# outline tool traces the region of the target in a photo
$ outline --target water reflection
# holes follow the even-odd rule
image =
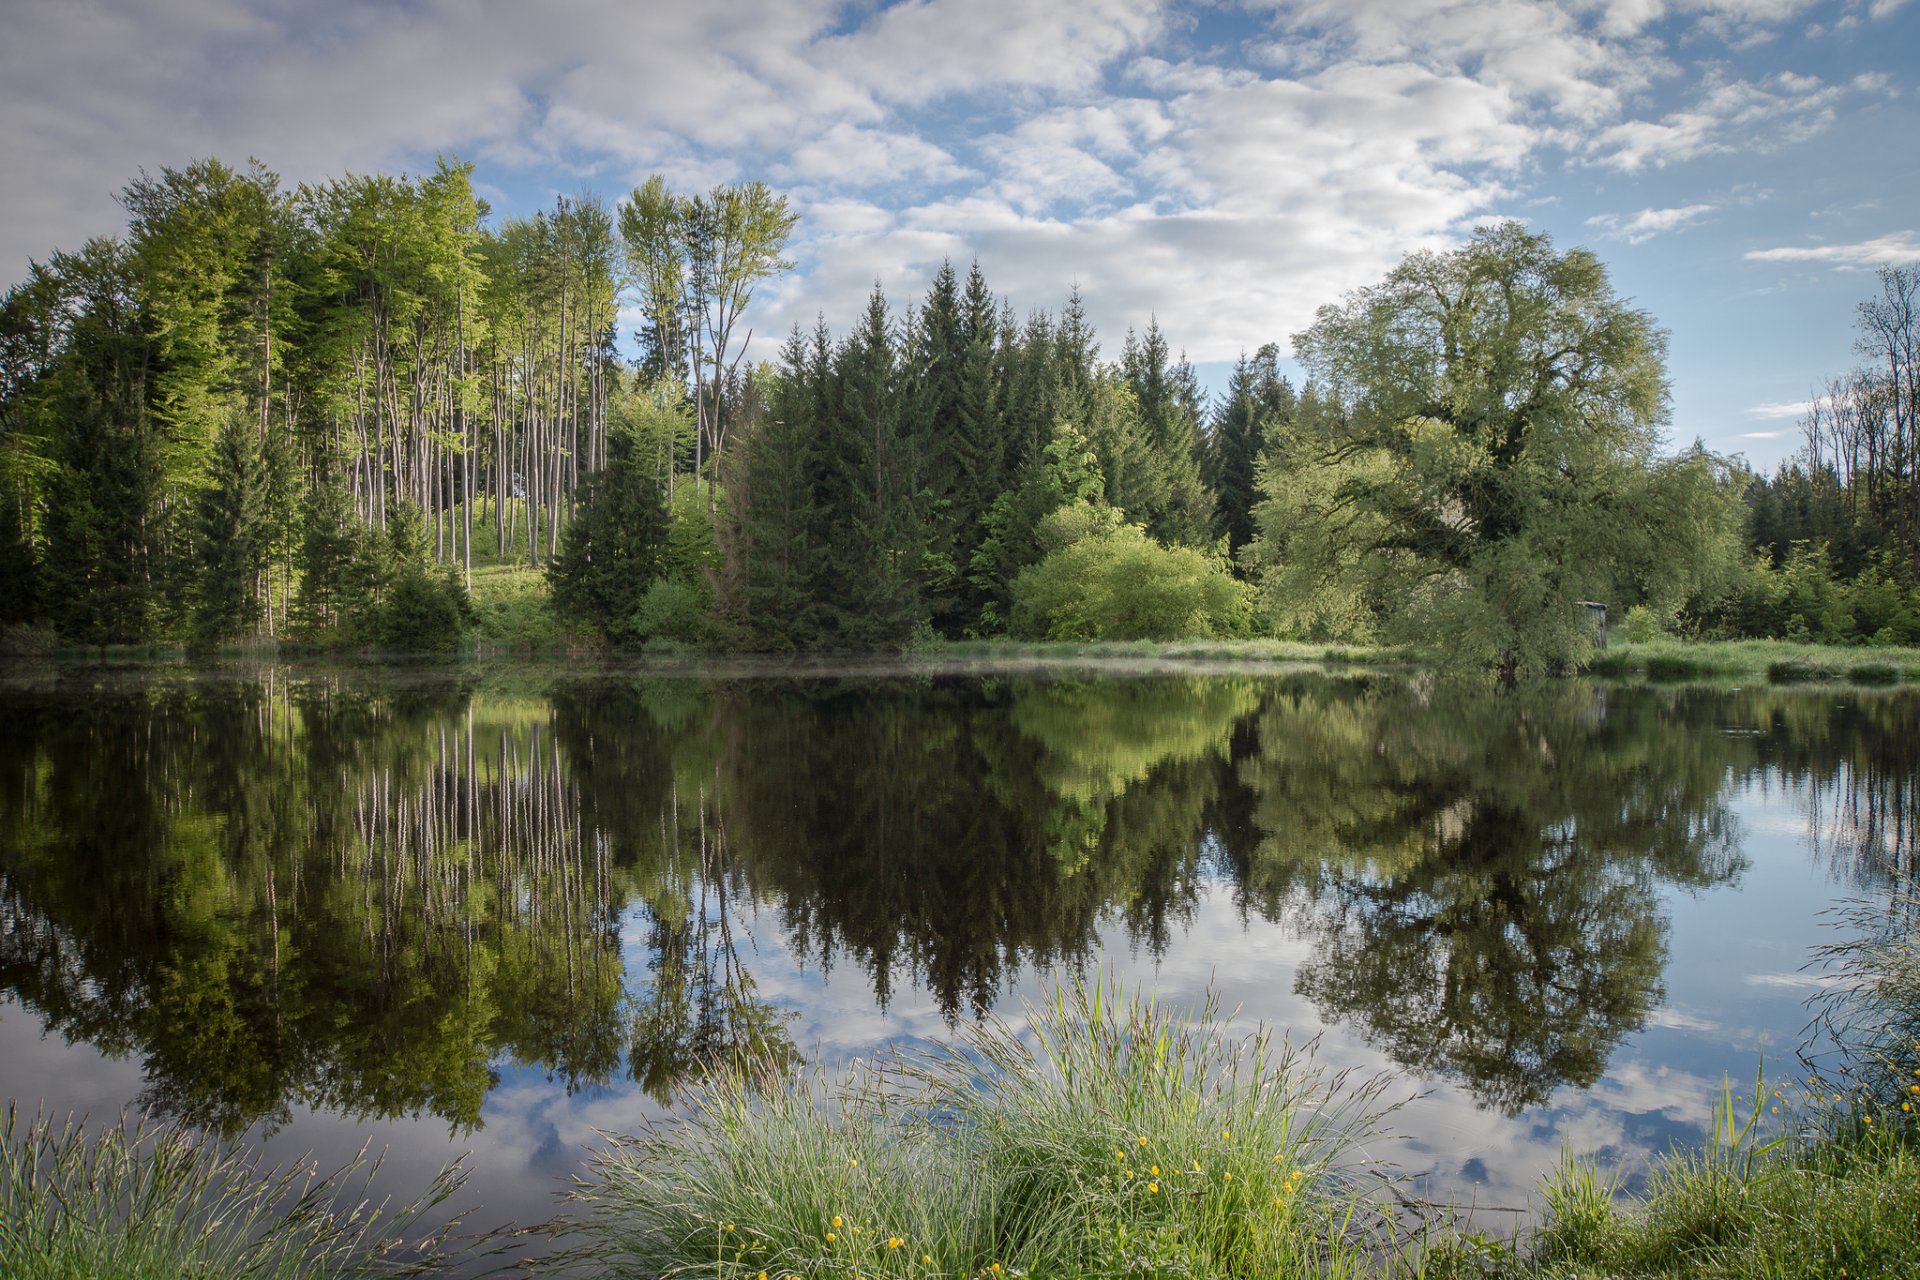
[[[1211,885],[1231,894],[1247,928],[1285,930],[1311,944],[1296,985],[1328,1021],[1347,1022],[1401,1065],[1462,1081],[1482,1104],[1509,1113],[1541,1102],[1560,1084],[1590,1085],[1661,999],[1669,930],[1661,895],[1735,882],[1744,868],[1726,796],[1736,776],[1800,786],[1838,874],[1881,878],[1913,871],[1918,701],[1893,694],[1836,708],[1832,695],[1621,690],[1563,683],[1515,697],[1401,680],[1250,679],[778,681],[546,680],[503,692],[457,678],[402,681],[276,673],[252,679],[163,679],[95,689],[78,677],[8,693],[0,756],[0,982],[59,1035],[141,1061],[150,1103],[226,1133],[284,1121],[297,1104],[364,1119],[429,1114],[470,1131],[504,1066],[539,1068],[565,1091],[636,1085],[657,1098],[715,1057],[798,1061],[788,1008],[762,994],[755,967],[856,968],[883,1010],[904,982],[923,988],[949,1020],[986,1013],[1022,971],[1082,967],[1113,928],[1150,953],[1206,953],[1186,926]],[[771,960],[742,942],[753,921],[775,924],[783,944]]]

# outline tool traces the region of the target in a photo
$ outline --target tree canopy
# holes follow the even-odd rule
[[[1278,618],[1298,631],[1367,632],[1404,641],[1445,635],[1452,660],[1517,674],[1577,664],[1591,644],[1579,601],[1683,597],[1731,560],[1739,527],[1738,498],[1725,463],[1698,449],[1662,457],[1659,431],[1667,420],[1666,338],[1649,316],[1617,297],[1598,258],[1584,249],[1556,253],[1548,238],[1510,223],[1481,230],[1460,250],[1412,254],[1383,281],[1324,309],[1294,343],[1320,394],[1270,446],[1250,555]]]

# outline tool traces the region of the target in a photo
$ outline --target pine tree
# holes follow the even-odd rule
[[[608,440],[607,467],[586,477],[575,513],[562,535],[559,551],[547,570],[556,610],[587,624],[617,644],[633,640],[640,601],[660,571],[669,534],[667,507],[655,481],[651,455],[644,456],[631,432],[614,431]]]
[[[199,644],[215,644],[253,631],[259,620],[259,576],[265,564],[269,543],[267,476],[254,426],[241,412],[229,413],[216,438],[209,466],[208,483],[199,500],[197,552],[199,568],[194,616],[194,635]]]
[[[348,487],[342,478],[330,474],[321,476],[303,503],[300,522],[300,541],[296,559],[300,580],[296,609],[297,624],[301,632],[313,638],[339,631],[363,602],[355,586],[353,571],[362,539]]]
[[[816,515],[823,523],[816,543],[823,549],[822,574],[816,579],[816,596],[832,626],[833,643],[853,649],[903,645],[924,617],[917,580],[918,561],[913,512],[914,487],[902,425],[901,372],[896,364],[884,295],[876,284],[861,327],[840,347],[833,372],[836,405],[822,423]]]
[[[813,606],[813,585],[816,574],[814,474],[818,449],[814,436],[818,405],[814,384],[824,376],[816,351],[825,328],[816,327],[816,344],[810,344],[797,325],[784,346],[766,417],[743,442],[744,462],[731,497],[735,526],[728,557],[738,565],[739,598],[726,606],[732,626],[752,648],[784,652],[810,647],[820,630]]]
[[[1134,518],[1143,519],[1152,535],[1167,544],[1200,545],[1209,539],[1213,503],[1199,472],[1200,392],[1191,366],[1182,358],[1178,366],[1169,366],[1169,347],[1155,320],[1151,320],[1144,340],[1136,341],[1130,332],[1123,352],[1122,367],[1134,397],[1151,464]]]
[[[1243,355],[1236,363],[1225,397],[1215,417],[1207,451],[1208,476],[1217,497],[1214,533],[1227,539],[1229,554],[1234,556],[1253,538],[1255,530],[1251,512],[1259,497],[1257,490],[1257,463],[1271,432],[1292,423],[1297,399],[1289,382],[1277,373],[1278,348],[1272,343],[1264,344],[1251,359]]]

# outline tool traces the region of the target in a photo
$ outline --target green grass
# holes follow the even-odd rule
[[[1869,686],[1920,680],[1920,648],[1819,645],[1777,640],[1693,641],[1664,638],[1641,642],[1616,641],[1589,665],[1590,674],[1616,678],[1642,678],[1652,681],[1766,681],[1777,684],[1841,681]]]
[[[1724,1087],[1715,1109],[1715,1131],[1703,1149],[1676,1151],[1655,1165],[1643,1195],[1622,1204],[1604,1173],[1571,1157],[1541,1185],[1544,1215],[1512,1245],[1457,1238],[1441,1241],[1423,1263],[1428,1278],[1507,1276],[1520,1280],[1600,1280],[1605,1277],[1807,1280],[1912,1280],[1920,1271],[1920,938],[1912,927],[1920,914],[1920,898],[1901,892],[1882,904],[1852,903],[1839,913],[1848,940],[1825,947],[1817,957],[1833,984],[1816,1008],[1826,1052],[1807,1063],[1809,1078],[1792,1087],[1757,1085],[1745,1098]]]
[[[25,1117],[10,1106],[0,1138],[0,1274],[12,1280],[170,1280],[240,1276],[277,1280],[430,1270],[444,1262],[453,1224],[408,1238],[425,1215],[455,1191],[463,1177],[457,1165],[447,1167],[422,1198],[389,1213],[367,1195],[379,1162],[360,1158],[327,1175],[306,1163],[278,1169],[175,1124],[142,1119],[87,1131],[75,1122]]]
[[[1835,1132],[1760,1145],[1752,1134],[1732,1145],[1722,1138],[1701,1152],[1677,1152],[1655,1165],[1644,1195],[1624,1204],[1613,1197],[1603,1175],[1571,1160],[1543,1185],[1544,1219],[1524,1233],[1517,1247],[1489,1251],[1444,1244],[1423,1262],[1429,1280],[1496,1275],[1523,1280],[1597,1280],[1643,1276],[1647,1280],[1832,1280],[1836,1277],[1912,1280],[1920,1253],[1920,1131],[1898,1113],[1876,1125],[1866,1123],[1866,1113],[1849,1111]]]
[[[968,640],[928,640],[914,646],[909,656],[928,661],[1043,662],[1091,662],[1137,660],[1257,662],[1267,663],[1396,664],[1411,661],[1407,652],[1378,647],[1269,639],[1156,641],[1022,641],[1000,638]]]
[[[479,651],[554,651],[582,644],[553,611],[543,570],[510,562],[475,565],[470,595],[474,612],[473,639]]]
[[[693,1095],[681,1121],[600,1148],[572,1193],[585,1261],[618,1276],[799,1276],[1366,1275],[1392,1232],[1373,1183],[1363,1180],[1364,1142],[1382,1115],[1381,1082],[1325,1077],[1306,1056],[1259,1033],[1236,1041],[1218,1033],[1213,1007],[1184,1018],[1122,993],[1077,984],[1028,1012],[1026,1032],[998,1022],[966,1029],[948,1048],[890,1055],[838,1075],[725,1070]]]

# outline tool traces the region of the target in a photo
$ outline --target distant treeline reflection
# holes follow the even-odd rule
[[[1173,945],[1207,893],[1229,893],[1248,923],[1275,921],[1314,943],[1295,983],[1329,1021],[1348,1022],[1406,1066],[1463,1079],[1487,1105],[1518,1111],[1564,1083],[1589,1084],[1659,1001],[1667,944],[1660,888],[1706,889],[1741,873],[1728,784],[1741,777],[1804,789],[1812,846],[1837,874],[1867,886],[1914,871],[1920,699],[1886,694],[1837,707],[1831,694],[1543,687],[1515,695],[1407,680],[1298,678],[718,682],[570,679],[511,695],[459,683],[269,673],[261,678],[161,680],[95,690],[77,676],[7,693],[0,773],[0,982],[59,1034],[140,1058],[153,1104],[227,1133],[281,1121],[296,1102],[365,1117],[427,1112],[472,1128],[502,1062],[544,1070],[571,1089],[629,1078],[660,1099],[700,1064],[740,1054],[797,1061],[788,1011],[762,994],[748,965],[787,964],[856,966],[883,1007],[903,982],[925,989],[950,1019],[986,1013],[1021,969],[1086,965],[1112,927],[1155,953]]]

